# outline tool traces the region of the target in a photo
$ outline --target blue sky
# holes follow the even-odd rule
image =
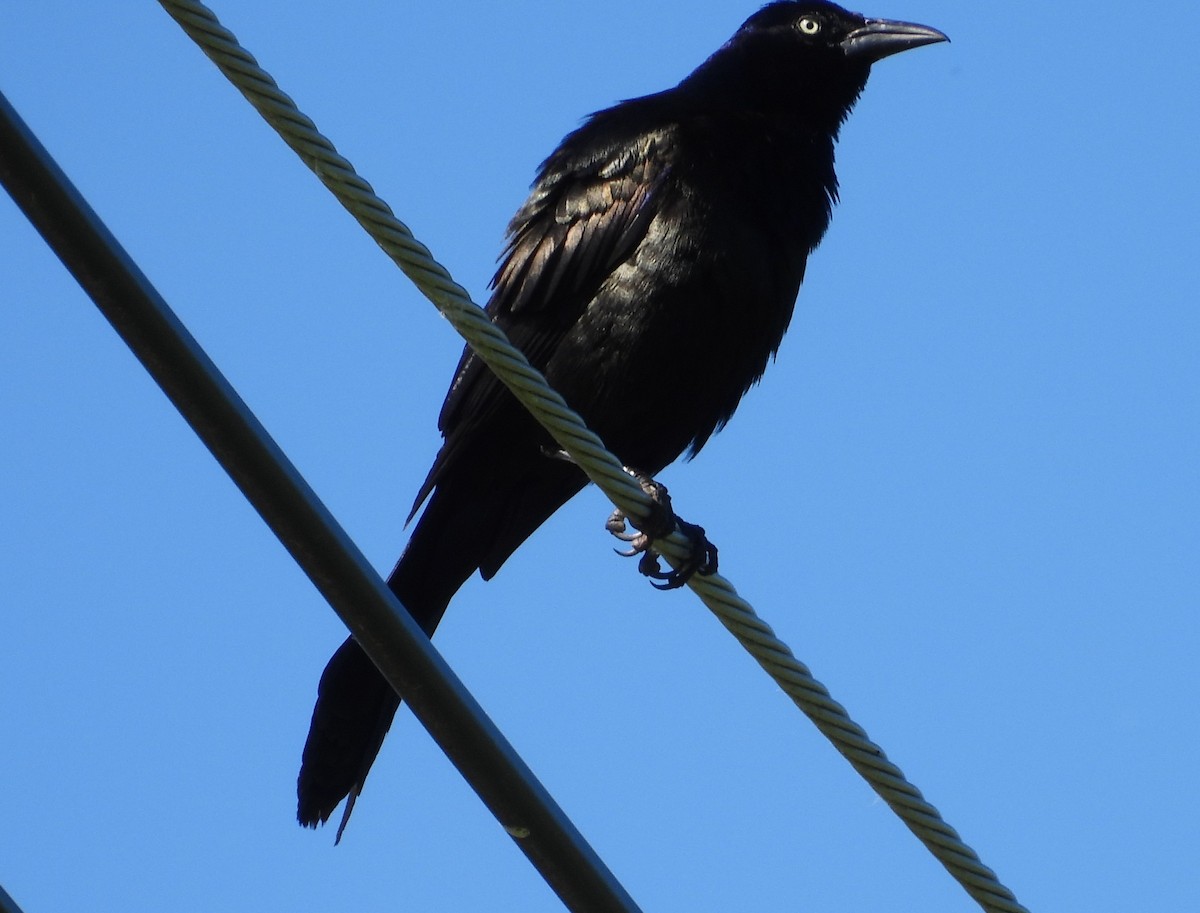
[[[697,460],[664,473],[681,514],[704,525],[721,548],[722,570],[1032,911],[1188,910],[1200,906],[1197,669],[1200,646],[1200,271],[1196,235],[1200,62],[1187,46],[1200,27],[1196,5],[892,3],[865,12],[934,24],[954,39],[880,64],[838,147],[843,202],[810,268],[790,333],[766,379]],[[6,196],[0,199],[0,504],[0,882],[29,913],[115,907],[130,910],[558,910],[561,906],[409,714],[401,712],[341,845],[294,825],[294,775],[321,666],[344,634],[340,623]],[[461,343],[156,4],[8,4],[0,34],[0,86],[373,562],[386,571],[406,541],[401,521],[438,445],[434,421]],[[609,548],[602,496],[590,490],[562,511],[487,585],[474,580],[460,594],[435,642],[644,910],[972,910],[973,903],[690,594],[658,594]],[[726,39],[753,6],[710,2],[321,4],[295,1],[218,6],[216,12],[479,301],[507,223],[543,155],[590,110],[673,84]]]

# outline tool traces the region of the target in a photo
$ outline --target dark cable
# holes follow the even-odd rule
[[[567,907],[573,911],[638,911],[638,907],[534,776],[441,657],[219,371],[0,93],[0,182],[135,354],[345,623],[424,726]]]

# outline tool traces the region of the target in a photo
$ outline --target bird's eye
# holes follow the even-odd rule
[[[804,17],[799,20],[797,26],[802,33],[810,36],[815,35],[821,30],[821,24],[817,19],[809,17]]]

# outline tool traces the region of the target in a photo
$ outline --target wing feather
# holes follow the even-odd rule
[[[588,129],[587,125],[565,140],[559,150],[544,163],[529,198],[513,218],[486,311],[536,368],[543,368],[563,338],[613,271],[635,251],[659,207],[671,165],[657,153],[662,145],[644,134],[635,146],[614,143],[606,153],[581,160],[572,156],[573,143]],[[453,466],[481,428],[494,419],[498,406],[511,395],[469,348],[463,354],[438,420],[445,442],[416,498],[410,520],[449,468]]]

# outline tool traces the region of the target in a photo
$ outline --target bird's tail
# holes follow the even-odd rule
[[[329,661],[321,678],[309,733],[304,749],[298,783],[298,819],[302,825],[313,827],[325,823],[341,800],[346,797],[346,804],[335,842],[339,841],[359,793],[400,703],[399,697],[353,638],[348,638]]]
[[[297,784],[299,823],[310,828],[326,822],[343,798],[347,799],[337,836],[338,841],[401,701],[396,693],[352,636],[333,655],[322,674]],[[433,634],[451,597],[478,566],[478,549],[454,548],[454,532],[474,514],[438,492],[432,498],[396,568],[387,583],[428,636]],[[459,546],[472,537],[459,537]]]
[[[489,579],[526,537],[582,487],[587,478],[573,465],[546,457],[534,447],[530,454],[488,450],[484,461],[461,468],[452,478],[440,479],[388,584],[425,632],[432,636],[452,596],[476,569]],[[298,780],[298,820],[310,828],[326,822],[342,799],[348,799],[338,833],[339,839],[401,700],[355,641],[351,637],[338,649],[323,672]]]

